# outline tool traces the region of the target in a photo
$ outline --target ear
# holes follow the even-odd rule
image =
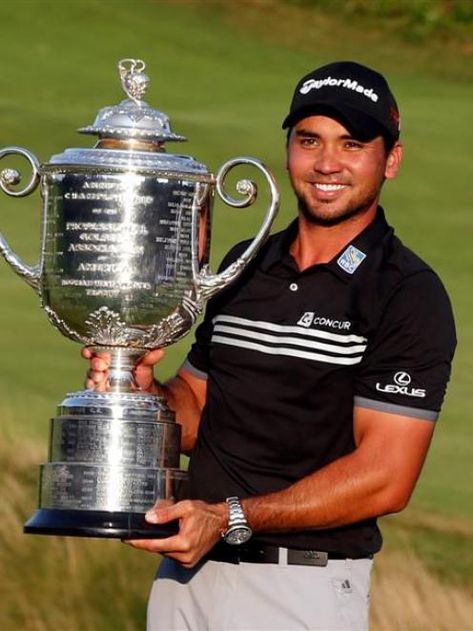
[[[396,177],[399,171],[402,159],[403,153],[403,148],[401,142],[396,142],[396,143],[389,153],[387,158],[385,170],[385,175],[386,179],[392,179]]]

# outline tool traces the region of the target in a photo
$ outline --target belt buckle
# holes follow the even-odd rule
[[[328,563],[328,553],[314,550],[302,550],[288,549],[287,564],[290,565],[303,565],[325,567]]]

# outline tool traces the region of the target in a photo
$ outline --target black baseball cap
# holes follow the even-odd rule
[[[339,121],[359,140],[368,141],[380,135],[390,140],[393,144],[399,138],[400,128],[400,116],[398,106],[385,78],[379,73],[368,67],[352,61],[341,61],[326,65],[316,69],[303,77],[297,84],[288,114],[283,123],[283,129],[292,127],[303,118],[317,114],[327,115]]]

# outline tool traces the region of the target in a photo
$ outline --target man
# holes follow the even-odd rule
[[[210,303],[188,358],[176,376],[163,386],[154,381],[152,367],[163,355],[159,349],[149,354],[135,372],[141,388],[165,394],[183,428],[183,450],[190,453],[190,499],[150,510],[146,518],[153,524],[179,519],[180,533],[167,539],[129,542],[134,547],[165,554],[149,600],[148,629],[362,629],[368,626],[369,578],[373,555],[382,547],[376,517],[405,508],[422,468],[445,391],[455,344],[455,332],[449,300],[436,274],[394,236],[378,203],[383,182],[396,176],[402,159],[398,107],[383,76],[354,62],[338,62],[315,70],[298,82],[283,128],[287,128],[287,168],[298,203],[298,218],[284,232],[274,235],[238,281]],[[104,387],[107,367],[106,358],[93,357],[88,386]],[[237,257],[244,243],[230,251],[225,263]]]

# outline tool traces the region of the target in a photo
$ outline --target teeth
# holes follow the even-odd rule
[[[335,191],[340,190],[346,187],[346,185],[338,184],[327,184],[315,183],[314,186],[319,189],[326,192],[331,191]]]

